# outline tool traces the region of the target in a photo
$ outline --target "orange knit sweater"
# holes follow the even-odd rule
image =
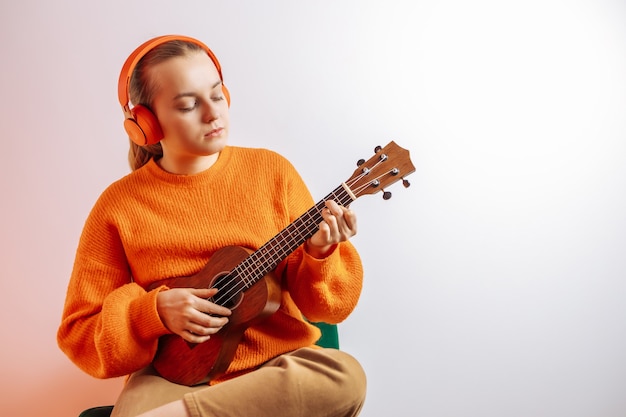
[[[205,265],[216,250],[228,245],[237,245],[257,249],[314,205],[309,191],[291,164],[276,153],[261,149],[226,147],[215,164],[207,171],[194,175],[173,175],[162,170],[152,161],[108,187],[99,198],[86,221],[77,250],[61,323],[57,336],[60,348],[84,371],[96,377],[105,378],[127,375],[148,365],[155,355],[159,337],[169,333],[157,314],[156,297],[159,290],[145,291],[150,284],[164,278],[193,275]],[[363,271],[358,253],[349,242],[342,242],[327,258],[320,260],[309,256],[301,246],[276,268],[277,276],[282,277],[283,293],[280,309],[262,323],[247,330],[225,377],[249,370],[275,356],[301,347],[313,345],[319,336],[319,330],[302,320],[303,315],[310,320],[337,323],[345,319],[354,309],[361,292]]]

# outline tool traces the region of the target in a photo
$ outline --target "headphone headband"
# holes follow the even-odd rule
[[[146,107],[139,104],[132,109],[130,107],[130,98],[129,94],[131,77],[135,68],[138,63],[145,55],[158,46],[170,41],[182,41],[192,43],[202,48],[209,56],[215,65],[221,80],[223,81],[221,67],[217,58],[213,52],[203,43],[195,38],[179,35],[164,35],[148,40],[135,49],[126,60],[119,75],[118,84],[118,99],[125,116],[124,126],[132,141],[141,146],[156,143],[160,140],[163,136],[160,126],[156,118]],[[228,102],[230,105],[230,96],[226,87],[222,84],[223,89]]]
[[[149,52],[156,47],[167,42],[177,40],[193,43],[205,50],[215,65],[221,80],[223,81],[221,67],[217,58],[213,52],[203,43],[195,38],[179,35],[164,35],[146,41],[132,52],[125,62],[120,73],[118,84],[118,99],[123,109],[128,109],[130,100],[129,95],[130,81],[132,74],[138,62]]]

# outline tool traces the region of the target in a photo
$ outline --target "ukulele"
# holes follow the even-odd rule
[[[215,252],[205,267],[193,276],[164,279],[152,284],[149,290],[164,284],[170,288],[219,288],[219,292],[209,301],[226,307],[232,310],[229,322],[206,342],[198,344],[189,343],[176,334],[162,336],[152,365],[160,375],[174,383],[190,386],[208,382],[224,374],[233,358],[238,345],[246,329],[271,315],[278,310],[281,300],[281,290],[279,282],[272,272],[277,265],[315,233],[322,218],[321,212],[325,205],[325,201],[330,199],[346,207],[360,196],[383,191],[383,199],[388,200],[392,194],[383,188],[401,179],[405,188],[410,185],[404,177],[414,172],[415,168],[410,160],[408,151],[398,146],[392,141],[383,148],[376,146],[375,153],[368,161],[359,160],[352,176],[266,243],[255,251],[239,246],[227,246]]]

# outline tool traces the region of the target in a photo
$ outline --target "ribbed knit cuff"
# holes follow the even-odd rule
[[[323,258],[318,258],[308,253],[306,249],[302,252],[304,252],[303,260],[305,264],[307,270],[311,271],[313,276],[323,277],[327,271],[331,268],[336,265],[336,258],[340,257],[340,250],[339,248],[341,244],[338,244],[333,247],[332,251]]]
[[[156,306],[157,301],[156,298],[159,292],[167,289],[167,286],[162,286],[147,293],[143,296],[134,300],[130,305],[129,311],[130,321],[133,325],[135,334],[141,339],[150,343],[155,339],[165,334],[171,333],[164,325],[159,316]]]

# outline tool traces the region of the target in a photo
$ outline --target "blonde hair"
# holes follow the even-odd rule
[[[152,111],[152,105],[157,86],[152,81],[149,75],[150,68],[171,58],[189,55],[190,53],[204,51],[200,46],[194,43],[180,40],[172,40],[159,45],[154,48],[139,60],[132,73],[129,85],[129,97],[132,104],[136,105],[140,104]],[[130,144],[128,159],[131,170],[135,170],[141,167],[147,163],[152,159],[159,159],[163,156],[163,152],[160,142],[152,145],[140,146],[129,140]]]

